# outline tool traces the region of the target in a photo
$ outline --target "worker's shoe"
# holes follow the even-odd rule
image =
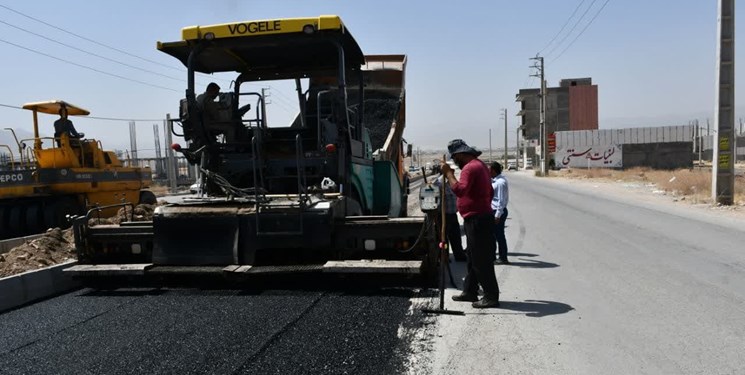
[[[511,263],[506,259],[498,259],[493,263],[496,265],[507,265]]]
[[[461,302],[474,302],[478,301],[478,296],[473,294],[461,293],[460,295],[456,295],[452,296],[452,300],[454,301]]]
[[[491,297],[487,297],[485,296],[480,300],[472,303],[472,307],[477,308],[499,308],[500,304],[498,298]]]

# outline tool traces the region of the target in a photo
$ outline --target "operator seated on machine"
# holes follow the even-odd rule
[[[62,106],[59,111],[60,118],[54,122],[54,128],[55,130],[54,137],[57,142],[58,147],[61,147],[61,139],[60,139],[63,134],[67,134],[70,139],[72,145],[80,145],[80,139],[84,138],[84,133],[78,133],[74,127],[72,121],[68,119],[68,112],[66,107]]]
[[[250,103],[239,108],[237,114],[238,123],[236,124],[233,116],[231,112],[233,107],[232,103],[233,97],[230,93],[220,93],[220,88],[216,83],[212,82],[208,84],[205,92],[197,96],[196,101],[203,114],[203,118],[206,126],[215,133],[223,134],[227,142],[231,142],[235,140],[236,126],[240,126],[240,120],[244,114],[248,112],[251,108]],[[219,97],[218,101],[214,100]]]

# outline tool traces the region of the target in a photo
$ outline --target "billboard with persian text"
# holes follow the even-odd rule
[[[556,165],[562,168],[570,167],[573,168],[596,168],[600,167],[609,168],[623,168],[622,146],[614,144],[607,144],[605,145],[598,145],[557,148],[554,158]]]

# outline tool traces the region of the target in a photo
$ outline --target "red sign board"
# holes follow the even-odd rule
[[[551,154],[552,153],[556,152],[556,137],[555,133],[550,133],[547,138],[547,144],[548,150]]]

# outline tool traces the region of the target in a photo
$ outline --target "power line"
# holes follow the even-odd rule
[[[587,0],[581,0],[580,2],[566,21],[561,28],[556,34],[538,53],[539,55],[555,41],[558,37],[565,29],[566,27],[569,23],[574,17],[580,8],[585,2]]]
[[[166,118],[154,119],[144,119],[122,118],[102,117],[88,116],[76,116],[77,118],[82,119],[90,119],[110,121],[128,121],[143,122],[162,121]],[[14,109],[21,110],[25,110],[21,107],[7,104],[1,104],[0,102],[0,107],[4,107]]]
[[[106,75],[112,76],[120,79],[145,85],[156,88],[177,92],[181,92],[181,91],[166,87],[153,84],[147,82],[141,81],[105,71],[81,64],[64,59],[39,51],[23,46],[1,39],[0,38],[0,42],[2,42],[30,52],[45,56],[50,58],[83,68],[89,70]]]
[[[9,7],[5,5],[0,4],[0,7],[29,19],[30,19],[65,33],[98,45],[115,51],[147,62],[158,65],[163,67],[180,71],[181,69],[165,64],[139,56],[120,49],[115,47],[110,46],[92,39],[86,37],[54,25]]]
[[[177,78],[163,74],[150,70],[129,64],[110,58],[85,50],[40,34],[9,23],[0,19],[0,23],[36,36],[38,37],[52,42],[87,54],[93,56],[124,66],[134,69],[149,73],[173,80],[183,82],[183,79]]]
[[[558,47],[562,45],[567,38],[571,35],[587,14],[592,8],[597,1],[598,0],[593,0],[591,4],[588,7],[578,19],[570,30],[559,42],[559,43],[554,45],[548,52],[545,56],[551,55]]]
[[[29,19],[78,38],[123,54],[154,64],[171,69],[183,72],[185,69],[178,68],[136,55],[118,48],[114,47],[65,29],[4,5],[0,3],[0,7]],[[59,41],[17,26],[1,20],[0,22],[6,25],[61,45],[105,60],[119,64],[127,67],[181,82],[185,81],[184,80],[115,60]],[[7,41],[0,39],[1,41],[22,49],[56,59],[63,62],[111,76],[154,87],[176,92],[181,92],[181,91],[141,81],[116,74],[103,71],[95,68],[70,61]],[[280,103],[281,106],[287,109],[292,107],[292,99],[270,85],[265,85],[276,92],[281,97],[276,97],[285,104]],[[195,72],[195,74],[214,80],[225,82],[232,84],[232,80],[216,77],[213,75]],[[253,85],[262,85],[258,82],[246,82],[246,84]]]
[[[272,93],[280,94],[274,98],[278,99],[278,103],[288,108],[294,108],[295,104],[290,100],[287,99],[283,99],[284,96],[286,98],[286,95],[282,94],[281,91],[277,90],[274,88],[270,86],[268,86]]]
[[[524,88],[528,88],[528,85],[529,83],[532,84],[531,78],[535,78],[530,75],[527,76],[522,86]]]
[[[570,43],[566,48],[560,52],[558,56],[554,58],[551,62],[553,62],[557,60],[569,49],[590,26],[600,14],[606,6],[610,1],[611,0],[606,0],[598,11],[590,21],[581,31]]]
[[[170,69],[182,72],[186,69],[176,67],[158,62],[126,51],[106,44],[65,29],[19,11],[2,4],[0,4],[0,7],[29,19],[78,38],[114,51],[154,64]],[[116,62],[134,69],[140,70],[166,77],[172,79],[178,79],[145,69],[126,64],[71,46],[29,31],[2,21],[1,22],[7,25],[33,34],[43,38],[63,45],[70,48],[102,58],[107,60]],[[232,84],[232,80],[216,77],[213,75],[203,73],[195,72],[195,74],[214,80],[220,81]],[[262,85],[257,82],[246,82],[250,85]],[[279,92],[279,95],[286,97],[285,95]],[[273,89],[273,86],[267,86]],[[183,82],[183,80],[179,79],[178,80]]]
[[[167,119],[163,118],[157,119],[152,119],[120,118],[102,117],[90,116],[86,116],[84,117],[79,117],[82,119],[91,119],[109,121],[125,121],[142,122],[163,121]]]
[[[14,9],[0,3],[0,7],[17,14],[47,26],[78,38],[103,47],[123,54],[132,57],[154,64],[170,69],[182,72],[184,71],[184,69],[161,63],[126,51],[103,43],[54,25]],[[212,79],[230,83],[232,81],[224,79],[213,77],[207,74],[201,73],[196,73],[198,74]]]

